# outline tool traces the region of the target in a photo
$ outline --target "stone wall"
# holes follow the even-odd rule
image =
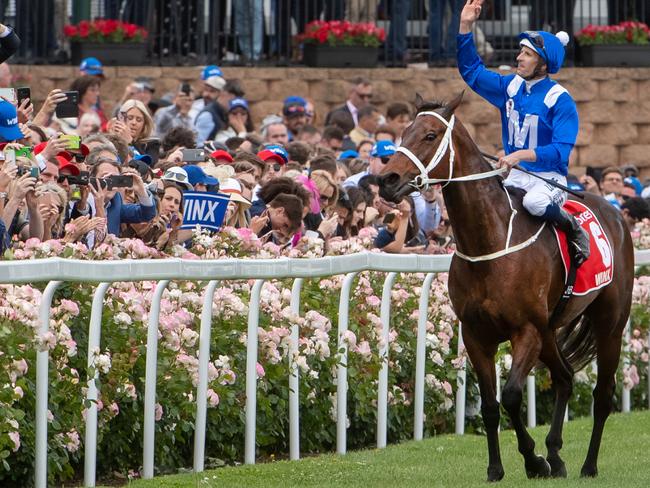
[[[494,151],[500,142],[500,124],[498,111],[467,88],[455,69],[379,69],[363,70],[296,68],[223,68],[226,78],[240,78],[245,89],[255,123],[259,123],[264,115],[280,111],[283,99],[290,95],[301,95],[312,99],[316,106],[317,125],[322,124],[327,111],[345,101],[348,85],[345,81],[361,74],[373,80],[375,95],[372,101],[382,110],[392,101],[413,101],[417,91],[426,99],[450,99],[465,88],[464,101],[457,113],[480,147],[487,151]],[[587,165],[601,167],[631,163],[638,164],[645,176],[650,176],[650,68],[566,68],[554,77],[570,91],[577,103],[580,116],[580,132],[572,165],[576,173],[582,173]],[[195,83],[199,88],[197,67],[112,67],[106,69],[107,79],[102,88],[102,98],[107,106],[119,98],[126,84],[136,76],[153,77],[158,96],[175,89],[181,81]],[[30,85],[36,102],[42,101],[52,88],[66,88],[76,75],[76,68],[68,66],[28,66],[13,65],[13,70],[17,86]]]

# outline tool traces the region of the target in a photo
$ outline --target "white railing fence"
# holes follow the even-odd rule
[[[204,470],[208,373],[213,297],[220,280],[256,279],[251,291],[248,320],[246,383],[245,463],[253,464],[255,460],[258,330],[260,293],[266,279],[294,278],[290,308],[296,314],[300,309],[300,294],[303,278],[310,278],[346,274],[340,293],[338,321],[338,350],[342,352],[338,367],[337,384],[337,453],[345,454],[347,447],[347,345],[343,338],[348,328],[350,294],[354,278],[361,270],[387,272],[381,299],[381,317],[383,344],[380,354],[384,361],[379,375],[377,405],[377,448],[386,447],[388,402],[388,346],[391,289],[398,273],[426,273],[419,302],[416,354],[414,409],[414,438],[419,441],[423,436],[424,385],[426,352],[425,340],[429,291],[435,274],[448,271],[452,256],[398,255],[365,252],[351,255],[310,259],[292,259],[191,261],[176,259],[157,260],[83,261],[57,258],[0,263],[0,283],[21,283],[48,282],[40,303],[40,334],[48,331],[52,299],[57,288],[64,282],[98,282],[93,298],[88,337],[88,367],[93,365],[92,353],[100,347],[103,298],[112,282],[157,280],[151,304],[147,334],[143,446],[143,478],[152,478],[154,474],[155,416],[157,365],[158,327],[161,297],[170,280],[193,281],[207,281],[204,292],[199,341],[199,374],[196,398],[196,414],[193,468],[196,473]],[[37,353],[36,380],[36,406],[35,487],[47,487],[47,429],[49,353],[47,349]],[[97,387],[94,376],[88,380],[85,444],[84,486],[94,487],[96,480],[97,434]],[[299,419],[298,368],[292,363],[290,370],[289,386],[290,459],[299,459]],[[464,433],[465,411],[465,370],[464,365],[459,374],[456,398],[456,434]],[[535,378],[531,374],[527,383],[528,407],[528,426],[536,425],[535,402]],[[650,264],[650,250],[636,252],[636,265]],[[630,411],[629,390],[624,390],[623,411]],[[294,325],[291,331],[293,348],[298,342],[299,329]],[[459,335],[459,350],[463,346]]]

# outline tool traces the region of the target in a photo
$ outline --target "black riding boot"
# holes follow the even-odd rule
[[[545,213],[542,218],[551,222],[566,234],[567,240],[569,244],[569,248],[576,267],[578,267],[587,260],[590,254],[590,241],[588,233],[583,229],[575,218],[563,209],[556,205],[552,205],[547,208]]]

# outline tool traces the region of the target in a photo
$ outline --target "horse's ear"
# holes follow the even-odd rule
[[[420,94],[418,93],[416,93],[415,104],[416,110],[419,110],[422,105],[424,104],[424,100]]]
[[[464,89],[461,93],[452,100],[446,104],[445,108],[442,114],[446,119],[450,118],[462,101],[464,94]]]

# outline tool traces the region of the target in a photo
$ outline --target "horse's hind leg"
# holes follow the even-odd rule
[[[482,339],[477,338],[468,324],[463,324],[462,332],[464,344],[478,379],[481,397],[481,413],[485,425],[488,447],[489,464],[487,470],[487,481],[499,481],[505,476],[500,454],[498,431],[500,420],[499,404],[496,399],[496,385],[495,356],[498,344],[488,344]]]
[[[566,477],[567,473],[565,465],[559,454],[562,444],[562,432],[564,421],[564,416],[568,401],[572,393],[573,385],[573,372],[571,367],[558,349],[554,332],[550,331],[544,339],[540,358],[549,369],[555,394],[555,401],[550,429],[546,439],[546,445],[548,450],[547,461],[551,464],[551,477]]]
[[[598,368],[597,383],[593,393],[594,399],[594,420],[592,434],[586,458],[581,470],[581,476],[595,477],[598,473],[597,460],[604,427],[607,418],[612,410],[615,385],[615,375],[619,362],[622,338],[622,331],[625,326],[626,319],[622,319],[614,330],[603,328],[601,334],[595,329],[597,350],[597,364]]]
[[[521,416],[522,394],[523,384],[539,356],[542,342],[538,331],[532,324],[528,324],[511,337],[512,350],[512,368],[502,394],[502,404],[509,414],[517,436],[519,452],[524,456],[526,473],[529,478],[550,476],[551,470],[549,463],[541,456],[537,456],[534,451],[536,444],[527,431]]]

